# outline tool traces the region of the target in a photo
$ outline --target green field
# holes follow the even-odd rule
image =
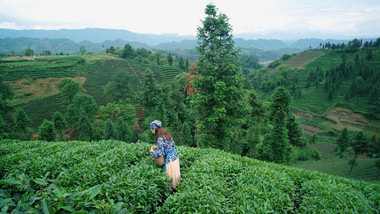
[[[151,145],[144,143],[128,144],[123,142],[113,141],[87,142],[31,142],[3,141],[0,145],[0,180],[0,208],[1,212],[64,213],[82,211],[78,213],[234,213],[377,213],[380,208],[380,185],[328,175],[260,161],[211,149],[199,149],[180,146],[176,147],[180,157],[181,172],[182,180],[175,193],[170,194],[169,182],[162,169],[158,167],[148,151]]]
[[[316,161],[307,161],[299,162],[291,166],[298,168],[305,169],[338,176],[354,179],[375,182],[380,183],[380,173],[379,169],[375,165],[375,161],[378,159],[358,159],[358,165],[354,167],[350,175],[348,173],[351,167],[349,164],[349,160],[353,160],[348,158],[343,158],[333,157],[335,158],[323,159]]]

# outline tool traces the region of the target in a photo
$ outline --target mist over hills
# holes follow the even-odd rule
[[[50,30],[24,30],[0,29],[0,53],[19,53],[28,48],[34,49],[37,54],[49,49],[53,53],[75,54],[79,53],[79,48],[85,45],[87,52],[104,52],[107,47],[113,46],[122,48],[125,44],[129,43],[135,48],[142,48],[160,50],[174,50],[195,49],[196,43],[196,36],[182,36],[175,34],[165,34],[161,35],[147,34],[142,34],[131,32],[126,30],[91,28],[85,29],[72,29]],[[276,51],[280,54],[287,53],[296,53],[309,48],[316,48],[322,43],[346,43],[351,40],[343,40],[329,39],[325,40],[314,38],[304,39],[300,39],[292,41],[284,41],[276,39],[247,39],[239,38],[238,34],[235,38],[236,45],[243,49],[259,49],[265,51]],[[362,40],[375,40],[374,38],[370,38]]]

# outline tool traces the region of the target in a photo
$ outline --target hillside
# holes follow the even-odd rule
[[[353,131],[358,131],[363,130],[366,135],[370,137],[375,134],[380,134],[380,111],[371,112],[369,107],[374,106],[378,108],[376,101],[380,96],[379,90],[374,89],[379,86],[378,76],[380,68],[380,49],[372,49],[372,59],[367,59],[368,51],[364,49],[360,49],[355,52],[349,53],[345,53],[341,50],[309,50],[296,54],[290,55],[285,59],[280,59],[260,70],[251,80],[260,94],[264,99],[271,96],[272,91],[271,87],[278,85],[283,85],[290,91],[293,96],[293,101],[292,103],[293,111],[304,129],[304,133],[310,135],[316,133],[329,136],[332,132],[341,130],[345,127]],[[347,98],[348,94],[353,93],[351,87],[358,76],[362,76],[369,91],[360,95],[352,95]],[[346,73],[344,77],[335,69],[339,69],[343,63]],[[371,88],[375,94],[373,99],[369,96]],[[329,83],[326,83],[326,78],[328,78]],[[368,83],[373,80],[374,82]]]
[[[164,83],[174,79],[177,74],[181,73],[178,67],[166,65],[157,65],[153,66],[150,62],[140,62],[136,60],[132,60],[128,61],[108,54],[89,54],[81,56],[57,56],[35,57],[19,57],[9,58],[0,61],[1,75],[4,79],[12,88],[15,93],[15,99],[10,101],[10,106],[23,108],[32,120],[32,128],[36,131],[44,119],[50,119],[55,111],[65,112],[67,106],[63,104],[63,98],[57,88],[57,86],[63,78],[70,78],[80,83],[83,88],[84,92],[92,96],[96,101],[98,106],[107,104],[109,102],[103,94],[105,87],[118,73],[122,71],[128,73],[128,80],[131,86],[136,90],[141,87],[145,70],[148,68],[154,72],[154,76],[157,81]],[[10,118],[4,118],[10,124],[14,123]]]
[[[148,150],[151,145],[144,143],[128,144],[123,142],[113,141],[87,142],[18,142],[7,141],[0,144],[1,199],[0,208],[3,212],[21,212],[26,211],[52,213],[72,212],[81,210],[85,213],[95,211],[105,213],[192,213],[196,212],[225,213],[267,213],[375,213],[379,211],[380,186],[376,184],[352,180],[260,161],[211,149],[199,149],[180,146],[176,147],[180,157],[182,181],[174,194],[169,193],[169,182],[161,168],[157,167]]]

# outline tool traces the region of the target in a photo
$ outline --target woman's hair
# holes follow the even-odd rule
[[[161,137],[165,139],[165,137],[167,141],[171,141],[172,139],[171,135],[166,131],[167,130],[161,127],[157,127],[156,129],[155,127],[155,130],[156,142],[160,136]]]

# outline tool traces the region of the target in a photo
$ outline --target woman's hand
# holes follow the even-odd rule
[[[151,153],[153,153],[153,150],[157,148],[158,147],[154,145],[154,147],[153,145],[149,151]]]

